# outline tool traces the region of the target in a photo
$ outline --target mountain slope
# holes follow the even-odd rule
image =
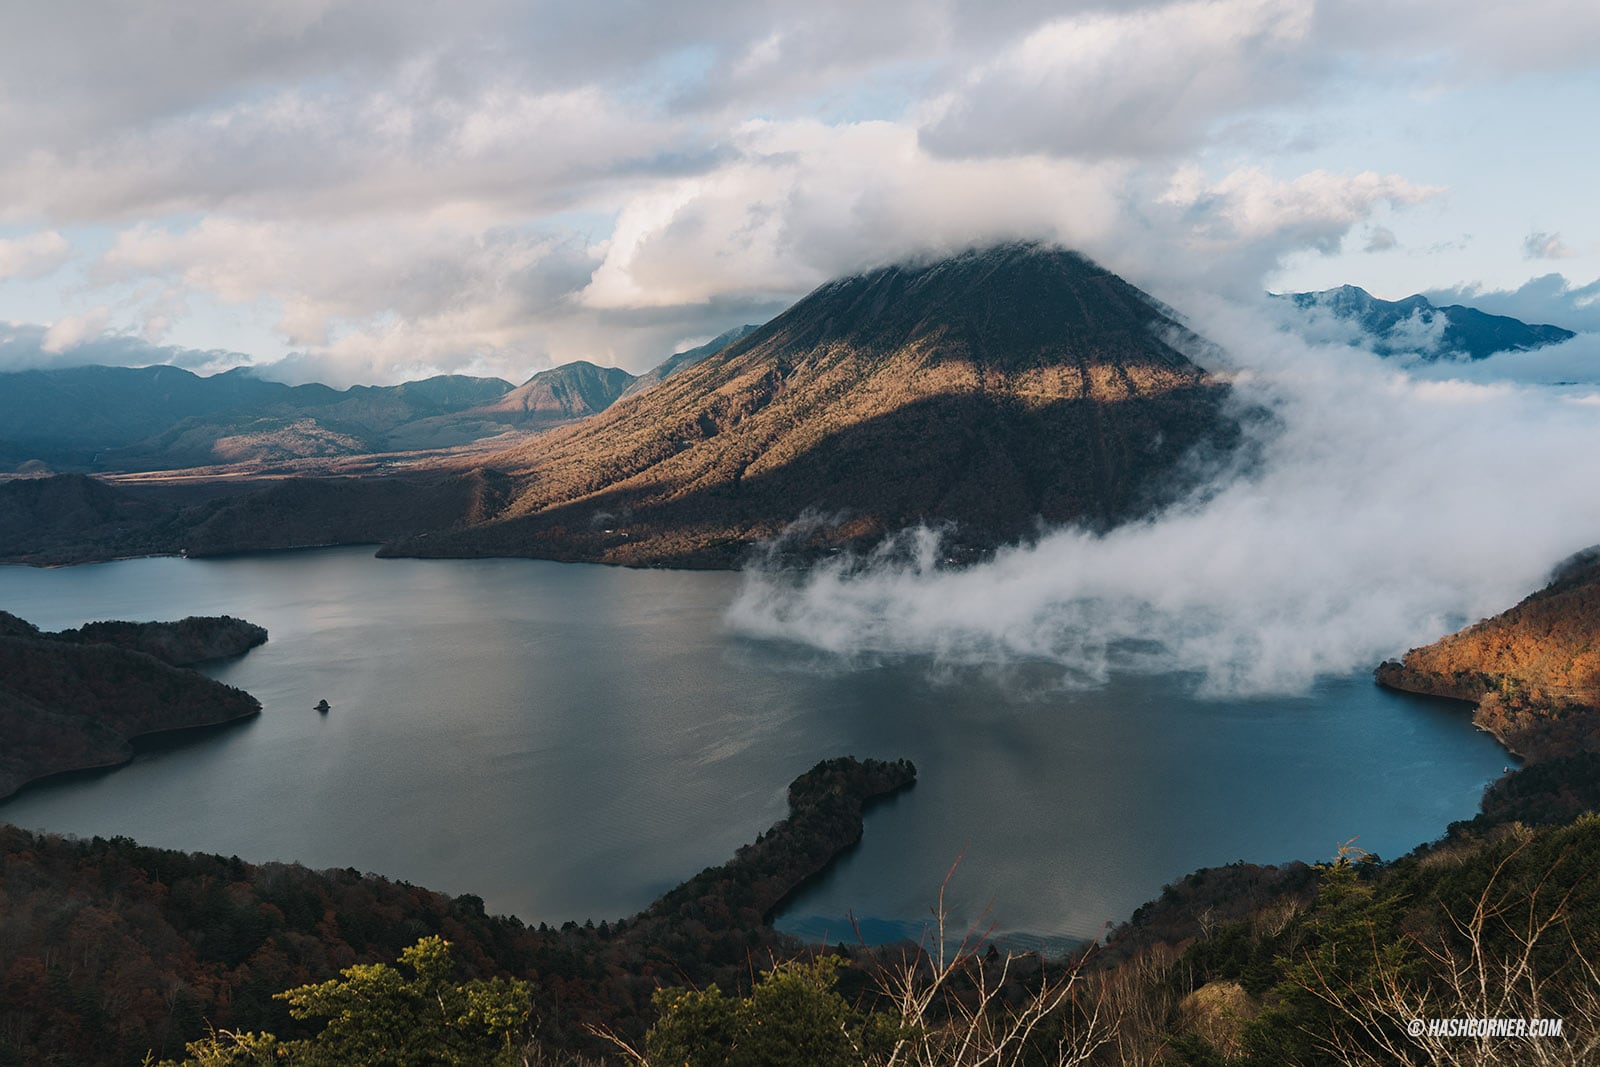
[[[99,449],[126,445],[167,429],[180,420],[281,401],[292,394],[291,386],[262,380],[236,371],[205,378],[170,365],[133,368],[92,366],[0,373],[0,439],[12,450],[51,459],[69,452],[82,452],[85,463]],[[314,388],[330,395],[335,391],[320,386]]]
[[[0,562],[53,565],[149,554],[205,555],[339,544],[378,544],[488,520],[503,510],[514,487],[503,474],[479,469],[371,477],[267,479],[224,483],[226,492],[208,492],[206,486],[174,493],[112,486],[83,474],[0,481]]]
[[[1508,610],[1406,654],[1402,661],[1385,662],[1376,672],[1380,684],[1417,693],[1477,702],[1474,720],[1516,752],[1537,760],[1585,751],[1600,752],[1600,550],[1592,549],[1563,564],[1550,584]]]
[[[824,285],[766,326],[584,423],[482,461],[526,482],[497,521],[392,545],[394,553],[432,555],[529,555],[637,564],[728,566],[737,563],[748,542],[776,536],[808,510],[835,520],[811,531],[811,548],[863,543],[922,521],[958,523],[955,551],[979,551],[1032,533],[1038,521],[1106,526],[1144,513],[1193,482],[1183,461],[1197,450],[1228,451],[1238,439],[1238,424],[1222,410],[1229,392],[1168,342],[1192,338],[1139,290],[1073,252],[1011,244],[922,266],[894,266]]]
[[[721,350],[759,328],[754,325],[743,325],[722,333],[705,344],[675,353],[631,382],[618,399],[625,399],[651,387],[668,377]]]
[[[494,381],[506,387],[489,395],[480,395],[440,413],[399,423],[371,444],[370,451],[406,451],[424,449],[446,449],[504,435],[539,432],[583,418],[608,407],[634,378],[627,372],[615,367],[599,367],[586,361],[576,361],[536,374],[516,388]],[[409,383],[401,389],[428,383]]]
[[[417,427],[459,417],[460,413],[501,398],[512,386],[503,380],[444,375],[392,386],[355,386],[340,392],[321,385],[298,386],[272,399],[205,417],[187,418],[154,435],[125,447],[104,450],[98,458],[101,470],[157,470],[230,463],[267,464],[307,457],[341,456],[458,444],[506,431],[505,425],[484,429],[475,425],[420,432],[423,439],[443,444],[416,445]]]
[[[357,386],[341,391],[319,384],[293,386],[262,380],[241,369],[205,378],[170,366],[131,368],[91,366],[0,374],[0,462],[11,469],[31,459],[66,468],[109,470],[155,470],[228,463],[269,463],[295,458],[357,454],[408,447],[443,447],[510,430],[504,418],[486,428],[474,423],[422,431],[426,446],[412,444],[412,427],[492,403],[513,388],[503,380],[444,375],[394,386]]]
[[[634,380],[634,375],[617,367],[600,367],[586,361],[576,361],[534,375],[527,382],[492,402],[478,407],[477,411],[509,414],[527,424],[545,426],[586,417],[608,408]]]
[[[1575,333],[1552,325],[1531,325],[1511,317],[1494,315],[1461,305],[1436,306],[1419,294],[1397,301],[1384,301],[1355,286],[1348,285],[1324,291],[1289,294],[1286,298],[1303,311],[1323,310],[1352,323],[1376,341],[1373,349],[1382,355],[1412,355],[1427,359],[1463,356],[1479,360],[1504,351],[1525,351],[1571,339]]]
[[[86,475],[61,475],[52,477],[0,481],[0,558],[10,562],[58,563],[172,552],[181,546],[179,510],[173,505],[124,493]]]

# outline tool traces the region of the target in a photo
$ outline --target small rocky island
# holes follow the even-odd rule
[[[261,706],[253,696],[186,668],[196,663],[239,655],[267,640],[267,630],[232,617],[190,617],[177,622],[100,622],[56,633],[46,632],[9,613],[0,612],[0,799],[31,781],[60,772],[121,765],[133,757],[132,739],[142,735],[219,724],[258,714]]]

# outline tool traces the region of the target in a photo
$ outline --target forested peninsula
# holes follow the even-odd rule
[[[0,799],[31,781],[62,772],[120,765],[133,757],[132,739],[149,734],[225,723],[259,714],[261,706],[254,696],[188,669],[188,665],[243,653],[268,639],[264,628],[230,617],[193,617],[170,623],[99,622],[57,633],[46,632],[7,612],[0,614]]]

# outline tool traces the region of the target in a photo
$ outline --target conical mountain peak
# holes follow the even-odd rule
[[[812,539],[818,547],[862,543],[921,521],[954,525],[956,542],[978,550],[1027,535],[1042,522],[1107,525],[1141,514],[1185,489],[1183,458],[1197,450],[1226,450],[1237,437],[1237,426],[1222,410],[1227,390],[1170,343],[1187,332],[1143,292],[1078,254],[1042,245],[1008,244],[931,261],[878,268],[825,284],[769,323],[594,417],[489,460],[525,485],[495,521],[398,547],[398,551],[451,554],[523,554],[616,562],[714,566],[735,564],[750,543],[779,534],[805,512],[835,519]]]

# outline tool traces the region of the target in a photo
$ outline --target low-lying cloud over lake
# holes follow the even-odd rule
[[[1192,297],[1193,326],[1227,350],[1225,366],[1213,353],[1195,356],[1233,379],[1240,404],[1264,406],[1277,416],[1251,431],[1262,436],[1261,466],[1149,521],[1098,535],[1064,528],[967,570],[940,568],[935,536],[925,534],[920,554],[835,562],[805,573],[749,571],[729,616],[733,625],[752,635],[796,640],[847,656],[908,653],[961,665],[1043,660],[1059,665],[1062,683],[1092,686],[1116,670],[1197,672],[1202,692],[1219,695],[1302,692],[1318,674],[1362,671],[1474,619],[1505,609],[1542,583],[1554,564],[1600,538],[1600,391],[1424,376],[1345,344],[1314,345],[1281,331],[1262,310]],[[1529,353],[1495,358],[1509,366]]]

